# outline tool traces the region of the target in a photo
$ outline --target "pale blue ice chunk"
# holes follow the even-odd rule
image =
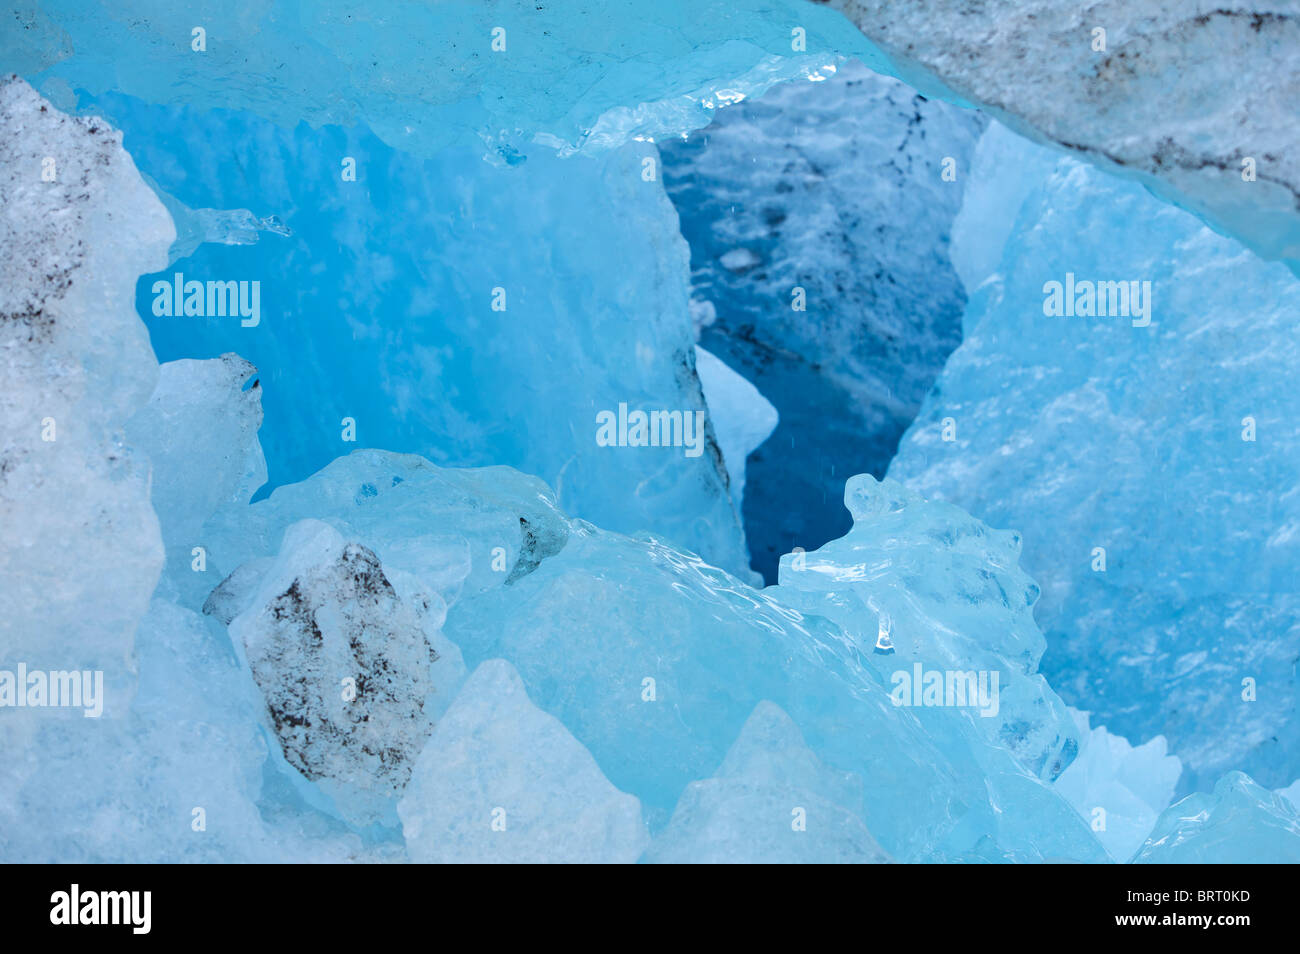
[[[140,685],[128,711],[88,720],[77,712],[25,710],[39,725],[29,745],[5,756],[6,767],[24,777],[20,785],[0,785],[0,857],[11,863],[337,862],[374,857],[356,836],[300,812],[273,820],[261,795],[267,750],[256,718],[256,692],[239,668],[223,632],[213,630],[202,616],[168,603],[155,600],[141,622],[135,643]],[[12,728],[14,711],[5,711],[6,725]]]
[[[993,122],[987,126],[976,144],[967,175],[973,186],[963,192],[960,208],[953,222],[950,249],[951,260],[969,295],[973,295],[981,284],[996,272],[1002,260],[1002,254],[1015,226],[1021,207],[1053,170],[1061,157],[1055,150],[1034,147],[999,123]]]
[[[1229,864],[1300,864],[1300,814],[1291,801],[1258,785],[1242,772],[1230,772],[1218,781],[1212,793],[1195,793],[1172,805],[1160,816],[1149,838],[1133,858],[1132,863]]]
[[[928,501],[896,482],[863,475],[848,480],[843,499],[855,522],[849,533],[813,552],[788,554],[781,559],[780,586],[769,591],[789,605],[836,620],[891,690],[891,697],[897,705],[916,706],[922,718],[933,708],[945,708],[995,744],[1012,751],[1028,770],[1048,780],[1055,779],[1074,757],[1078,744],[1074,725],[1063,703],[1037,670],[1046,643],[1032,616],[1039,588],[1018,565],[1021,543],[1018,533],[991,529],[952,505]]]
[[[1182,765],[1175,756],[1166,754],[1166,740],[1160,735],[1137,747],[1100,726],[1090,728],[1088,713],[1071,709],[1079,731],[1080,752],[1054,786],[1088,822],[1113,860],[1120,862],[1128,860],[1147,838],[1160,814],[1171,804]]]
[[[151,465],[151,500],[158,517],[167,554],[165,592],[195,610],[223,575],[217,566],[209,567],[203,525],[223,506],[245,507],[267,476],[265,459],[257,435],[263,416],[257,369],[234,353],[213,359],[169,361],[160,367],[158,381],[149,402],[126,423],[127,438],[149,454]]]
[[[1240,768],[1269,787],[1287,785],[1300,774],[1300,737],[1291,727],[1300,687],[1294,663],[1300,637],[1300,432],[1300,390],[1292,385],[1300,357],[1294,326],[1300,307],[1300,280],[1280,264],[1267,262],[1133,184],[1064,157],[1045,164],[1042,149],[994,130],[992,156],[968,190],[968,203],[990,189],[992,205],[1023,192],[993,277],[978,286],[967,308],[964,342],[951,358],[891,465],[890,474],[929,497],[952,501],[987,523],[1018,529],[1024,536],[1023,565],[1044,589],[1035,613],[1050,643],[1042,668],[1061,695],[1115,733],[1134,740],[1163,735],[1184,766],[1179,792],[1206,788],[1224,772]],[[1129,315],[1050,317],[1053,283],[1117,282],[1129,293]],[[983,236],[972,219],[957,235],[958,246],[1004,235],[1002,225]],[[1119,285],[1102,289],[1106,312],[1123,312]],[[1025,175],[1040,176],[1025,194]]]
[[[0,668],[103,669],[110,684],[122,691],[131,680],[128,663],[135,626],[146,611],[164,559],[157,519],[149,500],[148,458],[123,437],[123,425],[148,399],[158,376],[158,365],[132,303],[136,275],[162,265],[175,232],[167,213],[141,179],[116,130],[96,118],[72,118],[57,111],[22,80],[2,78],[0,90],[0,358],[4,397],[0,404],[0,481],[0,572],[5,610],[0,616]]]
[[[851,806],[862,802],[862,779],[827,769],[808,748],[798,728],[780,708],[765,701],[756,707],[717,772],[709,779],[693,782],[686,788],[667,827],[657,837],[642,860],[657,863],[881,863],[890,861]]]
[[[1277,790],[1277,794],[1287,799],[1295,806],[1300,807],[1300,779],[1283,789]]]
[[[742,512],[746,462],[749,455],[771,435],[778,422],[778,412],[755,386],[703,348],[695,346],[696,368],[728,474],[731,497],[737,513]]]
[[[534,706],[517,672],[505,660],[489,660],[476,667],[424,746],[398,808],[409,857],[419,863],[631,863],[641,855],[649,840],[637,799],[613,787],[590,754],[557,720]]]

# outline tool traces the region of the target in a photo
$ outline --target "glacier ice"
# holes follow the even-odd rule
[[[266,479],[266,466],[257,435],[263,416],[255,367],[234,353],[206,361],[185,360],[163,363],[150,401],[127,422],[127,433],[136,445],[150,454],[153,478],[153,506],[160,516],[164,540],[169,546],[198,540],[204,522],[224,504],[247,503]]]
[[[797,727],[779,707],[763,701],[755,708],[715,775],[687,785],[667,827],[658,835],[643,859],[652,863],[884,863],[890,860],[850,806],[862,801],[862,780],[827,770],[807,747]]]
[[[1291,323],[1300,306],[1300,279],[1142,189],[1072,160],[1051,156],[994,125],[979,144],[972,197],[988,182],[997,196],[1020,196],[1019,204],[1001,207],[1011,229],[970,222],[953,236],[957,247],[1007,239],[997,257],[985,251],[967,258],[997,265],[970,294],[962,346],[954,352],[890,467],[890,474],[927,496],[950,500],[986,522],[1018,528],[1026,542],[1022,563],[1044,589],[1036,613],[1049,642],[1043,670],[1061,696],[1129,740],[1164,736],[1185,767],[1178,794],[1205,788],[1224,772],[1238,768],[1269,787],[1286,785],[1300,773],[1300,747],[1292,725],[1298,689],[1294,660],[1300,613],[1296,584],[1300,558],[1300,456],[1300,392],[1290,384],[1298,354]],[[1150,282],[1146,317],[1047,317],[1048,282],[1084,281]],[[1003,184],[1039,172],[1031,189]]]
[[[244,245],[256,243],[263,232],[286,236],[293,233],[275,214],[260,219],[247,209],[189,209],[170,196],[155,183],[150,184],[166,206],[178,230],[178,236],[169,253],[172,262],[191,256],[202,243],[209,242],[230,245]]]
[[[783,556],[777,598],[807,613],[821,615],[838,623],[890,687],[895,704],[918,705],[917,718],[929,719],[931,706],[952,707],[982,735],[1014,754],[1028,770],[1045,779],[1055,779],[1073,758],[1079,745],[1067,709],[1036,669],[1046,644],[1032,617],[1040,589],[1017,565],[1021,544],[1018,533],[992,530],[951,505],[929,502],[894,481],[859,475],[847,481],[843,500],[853,519],[851,532],[816,551]],[[943,682],[944,697],[930,698],[930,686]]]
[[[470,661],[498,656],[512,660],[538,705],[560,718],[596,757],[613,783],[641,799],[652,825],[660,824],[686,783],[706,776],[721,760],[758,702],[770,701],[790,714],[821,761],[868,780],[862,818],[886,851],[909,859],[965,851],[987,835],[1009,856],[1040,857],[1058,853],[1087,859],[1099,849],[1071,811],[1035,777],[956,712],[932,713],[926,725],[913,711],[893,704],[888,686],[848,635],[828,619],[805,614],[652,537],[626,538],[574,521],[561,547],[523,578],[462,596],[450,609],[445,632]],[[1011,820],[991,811],[992,792],[1012,793],[1023,802],[1023,813]],[[1003,621],[993,606],[975,624],[995,633]],[[906,819],[889,809],[895,801],[909,805]],[[592,617],[591,605],[610,606],[611,612]],[[931,545],[942,549],[949,542],[937,537]]]
[[[29,76],[47,97],[118,90],[146,101],[248,110],[285,126],[366,123],[391,145],[425,156],[451,144],[470,145],[506,163],[531,142],[570,152],[608,149],[634,138],[659,139],[706,125],[720,108],[853,56],[933,97],[978,104],[1028,133],[1135,177],[1209,218],[1266,257],[1296,260],[1299,231],[1296,102],[1300,89],[1294,54],[1300,21],[1286,6],[1186,4],[1177,0],[1105,0],[1082,13],[1069,0],[989,0],[973,12],[941,2],[839,0],[827,5],[790,0],[606,0],[597,29],[584,5],[544,5],[518,0],[488,6],[462,0],[429,6],[389,1],[358,11],[345,0],[246,0],[207,13],[203,56],[191,50],[193,16],[152,0],[45,0],[17,11],[20,28],[0,34],[0,68]],[[1240,175],[1244,157],[1258,161],[1258,176],[1247,184]],[[1188,71],[1188,61],[1224,63],[1224,70]],[[1100,50],[1094,31],[1101,22],[1108,33]],[[792,39],[793,24],[803,31],[802,50]],[[286,29],[298,40],[290,46],[278,39]]]
[[[516,671],[504,660],[487,660],[477,667],[433,732],[413,768],[413,777],[398,807],[407,848],[413,862],[628,863],[637,861],[649,840],[637,799],[611,786],[588,751],[553,717],[533,706]]]
[[[142,0],[111,5],[56,1],[23,7],[0,39],[0,65],[23,73],[0,83],[1,390],[0,858],[6,861],[1300,861],[1295,795],[1296,461],[1292,270],[1295,212],[1285,205],[1293,124],[1266,100],[1293,85],[1289,62],[1235,103],[1254,69],[1215,89],[1195,121],[1157,90],[1126,113],[1109,96],[1142,93],[1180,39],[1240,58],[1293,32],[1291,16],[1179,15],[1155,1],[1116,16],[1115,57],[1079,58],[1070,23],[964,62],[978,29],[942,52],[960,18],[924,5],[851,10],[884,53],[835,11],[790,0],[612,5],[598,27],[584,8],[521,3],[351,6],[240,0],[207,19],[206,49],[189,48],[190,14]],[[602,444],[598,417],[626,407],[701,416],[698,449]],[[1145,307],[1121,320],[1050,317],[1052,282],[1135,280]],[[258,282],[258,320],[153,308],[173,280]],[[102,708],[10,702],[26,666],[103,672]],[[1030,69],[1015,86],[1007,55],[1060,49],[1073,108],[1021,98],[1061,87]],[[780,569],[777,585],[758,588],[740,518],[775,534],[755,548]],[[1246,147],[1262,149],[1256,194],[1223,188]],[[1094,163],[1016,139],[989,114]],[[878,467],[928,391],[884,480]],[[820,505],[823,534],[798,525]],[[920,93],[867,68],[912,78]]]
[[[612,785],[640,800],[652,831],[666,823],[686,784],[714,773],[756,706],[766,700],[791,714],[818,760],[864,779],[863,799],[849,806],[887,852],[902,859],[955,857],[990,846],[998,857],[1026,859],[1061,856],[1097,861],[1102,850],[1068,804],[956,711],[927,713],[924,726],[913,710],[892,704],[889,685],[842,630],[828,619],[807,615],[652,536],[624,537],[565,516],[544,483],[507,468],[445,469],[413,456],[358,450],[304,482],[279,488],[241,513],[225,510],[207,526],[213,559],[224,568],[245,567],[248,579],[232,589],[246,592],[257,586],[281,540],[302,519],[321,519],[346,539],[375,552],[386,573],[399,572],[424,583],[449,605],[442,635],[459,649],[470,668],[500,658],[515,666],[533,703],[555,718],[591,753]],[[996,634],[1007,619],[991,604],[971,621]],[[1024,807],[1014,818],[993,809],[1000,799],[1015,797]],[[940,550],[953,542],[937,532],[928,544]]]
[[[730,493],[736,512],[742,512],[747,458],[754,450],[770,437],[778,422],[778,412],[755,386],[705,349],[695,346],[696,369],[717,437],[718,445],[727,468]]]
[[[214,632],[202,616],[163,600],[155,600],[139,622],[134,645],[139,684],[129,707],[113,704],[99,720],[54,710],[5,711],[6,733],[0,740],[5,775],[0,778],[0,854],[7,862],[172,863],[180,861],[253,862],[377,860],[385,855],[342,826],[332,826],[299,809],[278,820],[274,806],[263,799],[267,748],[258,724],[254,698],[223,633]],[[34,734],[28,742],[10,733],[15,715],[33,716]]]
[[[149,398],[159,371],[148,337],[131,307],[134,276],[163,264],[175,233],[165,211],[120,147],[120,134],[95,119],[67,117],[50,107],[24,82],[11,76],[0,81],[0,124],[6,131],[0,149],[0,226],[5,254],[0,255],[0,359],[3,363],[3,446],[0,455],[0,516],[6,540],[0,555],[6,610],[0,617],[0,663],[113,669],[129,656],[134,625],[146,609],[164,559],[157,519],[149,500],[148,463],[124,438],[123,425]],[[43,180],[42,169],[53,169],[54,181]]]
[[[266,567],[246,609],[229,622],[230,637],[262,693],[268,718],[287,762],[322,791],[348,820],[361,824],[393,822],[394,799],[404,788],[433,723],[428,697],[435,692],[448,699],[465,674],[457,653],[445,659],[436,650],[437,635],[426,631],[424,624],[441,620],[419,615],[392,586],[375,554],[366,547],[345,541],[336,530],[318,521],[300,521],[286,530],[279,558]]]
[[[448,149],[427,160],[395,150],[364,129],[286,130],[246,113],[222,113],[218,128],[192,110],[163,108],[110,95],[93,103],[112,112],[142,165],[164,187],[190,206],[277,208],[293,232],[249,245],[207,244],[139,281],[137,302],[163,359],[209,358],[236,351],[259,369],[265,419],[261,435],[271,487],[303,479],[350,449],[368,446],[417,453],[448,466],[510,465],[548,480],[568,511],[614,530],[659,532],[739,575],[747,575],[749,560],[713,418],[706,413],[704,451],[650,447],[623,454],[597,444],[597,414],[619,408],[694,413],[709,410],[696,373],[687,248],[659,176],[643,179],[643,161],[658,162],[653,145],[635,143],[597,155],[557,159],[551,150],[531,150],[521,165],[488,166],[474,149]],[[174,283],[177,273],[185,280],[230,279],[260,283],[261,317],[255,328],[238,320],[155,315],[154,282]],[[342,181],[338,156],[357,159],[357,182]],[[612,248],[619,251],[618,269],[586,268]],[[308,377],[294,373],[304,360],[317,370]]]
[[[1294,804],[1282,796],[1262,788],[1243,772],[1229,772],[1216,783],[1211,793],[1194,793],[1171,806],[1160,815],[1150,836],[1132,859],[1133,863],[1146,864],[1197,863],[1234,863],[1289,864],[1300,863],[1300,816]]]
[[[776,403],[781,419],[772,438],[752,456],[745,527],[755,567],[774,583],[779,557],[797,546],[810,550],[843,533],[849,527],[840,503],[845,479],[861,471],[880,476],[946,358],[957,344],[965,294],[947,254],[948,234],[961,203],[969,159],[985,119],[974,111],[926,99],[905,85],[849,60],[820,82],[786,84],[721,112],[711,125],[686,137],[661,141],[665,183],[691,248],[693,299],[711,315],[701,330],[701,343],[748,378]],[[792,454],[802,462],[798,469],[787,466]]]
[[[267,477],[266,464],[257,433],[263,419],[260,382],[256,380],[256,368],[235,353],[227,353],[218,358],[204,361],[185,359],[165,363],[159,367],[157,384],[148,402],[126,422],[125,433],[132,444],[148,454],[151,464],[151,501],[158,516],[166,557],[164,586],[176,601],[196,610],[221,577],[209,568],[201,529],[212,515],[225,505],[246,505]]]
[[[43,0],[39,7],[21,10],[22,29],[0,34],[0,67],[32,76],[41,91],[85,89],[95,95],[113,89],[153,102],[247,110],[290,128],[303,120],[314,126],[368,124],[389,144],[425,156],[451,145],[472,146],[505,162],[532,141],[569,151],[600,151],[638,137],[651,139],[707,124],[717,108],[791,78],[815,74],[839,55],[858,55],[884,68],[884,60],[854,26],[837,13],[795,0],[667,0],[649,5],[633,0],[606,0],[597,18],[586,6],[513,0],[491,5],[459,0],[429,6],[385,0],[362,11],[344,0],[248,0],[204,11],[204,55],[194,56],[192,13],[148,0],[83,3],[79,0]],[[802,51],[792,43],[792,27],[803,30]],[[284,31],[292,29],[299,42],[287,46]]]
[[[1294,804],[1300,805],[1300,779],[1285,788],[1278,791],[1278,793],[1289,799]]]
[[[1283,258],[1300,271],[1300,127],[1293,104],[1300,100],[1300,17],[1293,3],[1226,4],[1177,0],[1102,0],[1082,6],[1069,0],[984,0],[975,11],[936,0],[832,0],[890,60],[895,74],[926,92],[976,101],[1019,132],[1055,144],[1131,178],[1199,214],[1267,259]],[[1214,69],[1187,69],[1202,62],[1216,64]]]
[[[1126,861],[1142,846],[1159,816],[1171,803],[1182,768],[1179,758],[1167,754],[1166,740],[1161,735],[1135,747],[1122,737],[1111,734],[1103,726],[1091,727],[1088,713],[1072,710],[1080,738],[1079,754],[1055,782],[1056,788],[1088,822],[1112,858],[1120,862]]]

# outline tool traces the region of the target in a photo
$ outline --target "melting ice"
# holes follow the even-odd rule
[[[1116,13],[1111,43],[1143,43],[1127,96],[1057,34],[1034,34],[989,3],[989,35],[927,2],[883,20],[868,5],[738,2],[607,3],[611,29],[592,32],[580,11],[511,2],[501,35],[478,6],[385,4],[358,22],[344,4],[249,0],[212,15],[199,51],[186,12],[139,0],[120,16],[48,0],[0,40],[0,336],[1,702],[7,673],[97,674],[94,706],[0,705],[0,857],[6,861],[1173,862],[1300,860],[1295,655],[1300,639],[1300,437],[1295,129],[1270,103],[1295,101],[1292,62],[1261,74],[1262,46],[1285,50],[1295,21],[1207,16],[1175,31],[1158,3]],[[1233,69],[1190,78],[1199,96],[1163,92],[1178,44],[1211,50]],[[428,36],[481,40],[474,58]],[[1264,145],[1243,157],[1233,129]]]

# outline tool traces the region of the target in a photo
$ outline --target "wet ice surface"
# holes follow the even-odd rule
[[[1072,714],[1079,731],[1080,753],[1056,782],[1056,789],[1086,818],[1111,857],[1120,862],[1130,859],[1151,831],[1159,814],[1171,803],[1182,767],[1177,757],[1168,755],[1165,739],[1161,735],[1136,748],[1122,737],[1110,734],[1103,726],[1090,726],[1089,714],[1074,710]]]
[[[782,560],[780,585],[769,592],[791,606],[832,619],[844,629],[904,704],[922,703],[917,717],[931,717],[925,684],[931,673],[948,674],[957,660],[975,677],[953,686],[954,697],[971,727],[1016,756],[1028,771],[1051,781],[1073,760],[1078,747],[1075,729],[1062,702],[1036,670],[1046,644],[1032,616],[1040,589],[1018,565],[1021,543],[1018,533],[990,529],[953,506],[929,502],[895,482],[860,475],[847,481],[844,500],[855,524],[848,534],[811,553],[786,555]]]
[[[477,150],[450,148],[427,160],[392,149],[366,130],[286,130],[246,113],[202,114],[111,96],[102,104],[120,117],[144,167],[189,206],[273,208],[292,223],[292,235],[264,235],[252,246],[206,245],[139,281],[138,306],[164,359],[237,353],[258,367],[266,418],[261,432],[271,487],[300,480],[356,447],[384,447],[455,466],[507,464],[542,477],[555,487],[566,510],[615,530],[660,532],[740,575],[750,564],[743,532],[729,489],[729,469],[744,469],[744,450],[761,437],[740,427],[734,465],[724,461],[711,415],[695,447],[612,449],[596,443],[598,414],[619,410],[695,415],[709,408],[695,366],[695,333],[690,314],[688,251],[659,175],[643,180],[643,161],[658,161],[652,146],[635,143],[591,157],[556,158],[552,149],[534,148],[520,166],[490,165]],[[178,273],[186,281],[225,277],[260,282],[262,322],[248,329],[239,321],[155,314],[155,282],[171,287]],[[344,155],[357,161],[357,181],[341,180]],[[318,373],[300,375],[304,362]]]
[[[104,120],[70,117],[18,80],[0,86],[3,362],[1,701],[15,666],[104,671],[103,710],[0,706],[0,857],[12,861],[1300,861],[1295,734],[1296,425],[1293,273],[1248,249],[1285,259],[1292,221],[1275,202],[1290,173],[1267,167],[1243,224],[1213,198],[1224,169],[1148,169],[1160,152],[1137,140],[1123,171],[1241,234],[1231,239],[1126,180],[1016,139],[982,118],[844,64],[843,54],[912,76],[918,62],[889,61],[833,12],[805,6],[807,50],[792,48],[788,5],[615,5],[622,24],[574,58],[571,11],[556,10],[510,36],[528,51],[494,73],[486,46],[465,71],[418,40],[430,28],[490,32],[466,7],[402,8],[397,25],[288,10],[310,38],[287,61],[257,30],[237,71],[221,35],[248,7],[213,20],[208,60],[158,40],[180,14],[104,24],[51,3],[2,40],[0,54],[69,110],[88,94],[124,124],[127,151]],[[700,128],[719,108],[811,72],[828,93],[802,119],[821,130],[791,162],[766,166],[738,192],[705,152],[690,157],[693,187],[743,213],[700,216],[717,247],[694,275],[653,139]],[[155,314],[153,286],[174,275],[265,282],[259,322]],[[1151,281],[1150,321],[1044,315],[1044,282],[1078,279]],[[596,416],[625,404],[706,415],[701,449],[601,446]],[[714,127],[714,162],[786,153],[791,86]],[[767,548],[781,585],[756,589],[739,513],[772,507],[777,526],[842,498],[835,531]],[[821,467],[838,440],[817,418],[840,414],[844,432],[879,450],[908,426],[888,479]],[[1049,141],[1081,131],[1080,155],[1101,157],[1108,143],[1089,108],[1056,121],[1004,103]],[[1185,27],[1239,61],[1258,43],[1223,16]],[[781,324],[758,303],[800,281],[811,297],[806,324]],[[934,61],[927,67],[969,96],[990,81]],[[810,373],[760,375],[755,341]],[[446,85],[390,82],[419,58]],[[863,229],[903,215],[909,227],[859,247]],[[778,493],[746,459],[800,475]],[[853,309],[815,311],[834,289]],[[747,198],[803,191],[778,208]],[[852,211],[851,221],[824,222],[827,203]],[[807,441],[787,453],[780,427]]]
[[[1289,799],[1259,787],[1244,773],[1230,772],[1220,779],[1211,793],[1196,793],[1172,805],[1160,816],[1151,834],[1131,861],[1135,863],[1248,863],[1275,864],[1294,863],[1300,854],[1300,814]]]
[[[1209,788],[1224,771],[1241,768],[1272,788],[1294,781],[1300,761],[1294,730],[1300,524],[1300,391],[1290,384],[1299,355],[1292,324],[1300,306],[1300,281],[1281,264],[1268,263],[1137,186],[1033,146],[994,126],[979,144],[972,187],[977,206],[1001,212],[961,221],[954,238],[972,287],[962,346],[954,353],[890,467],[890,474],[924,494],[948,499],[994,525],[1016,527],[1024,537],[1022,564],[1044,589],[1036,614],[1050,642],[1043,669],[1063,698],[1135,743],[1163,734],[1186,769],[1179,792]],[[1046,283],[1079,281],[1078,305],[1087,305],[1083,282],[1149,282],[1144,315],[1048,317]],[[1110,310],[1110,291],[1101,294],[1101,311]]]

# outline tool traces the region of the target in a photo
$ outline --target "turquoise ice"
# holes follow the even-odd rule
[[[1211,785],[1221,773],[1236,768],[1275,788],[1300,775],[1300,752],[1293,726],[1300,552],[1300,397],[1292,370],[1300,360],[1292,325],[1300,306],[1300,279],[1136,186],[1024,142],[993,125],[977,148],[969,206],[980,213],[958,217],[954,254],[970,291],[962,346],[953,354],[890,467],[890,475],[928,496],[951,500],[982,520],[1019,530],[1024,540],[1023,565],[1043,589],[1035,614],[1049,640],[1043,670],[1062,697],[1136,745],[1162,734],[1185,768],[1179,794]],[[1075,311],[1086,311],[1090,287],[1098,303],[1091,316],[1053,317],[1052,283],[1077,283]],[[1140,312],[1133,298],[1123,315],[1121,290],[1146,295]]]
[[[1105,63],[1062,54],[1065,80],[1007,68],[1026,52],[1061,49],[1061,35],[1009,29],[1004,51],[968,58],[959,18],[920,2],[887,20],[852,0],[839,11],[792,0],[588,5],[234,2],[219,10],[54,1],[20,8],[1,39],[0,130],[0,518],[0,858],[6,861],[1193,862],[1300,860],[1296,683],[1300,415],[1295,378],[1294,122],[1269,103],[1295,86],[1289,56],[1263,78],[1254,51],[1292,36],[1293,22],[1260,21],[1254,31],[1214,12],[1186,30],[1192,48],[1219,50],[1234,76],[1197,75],[1205,118],[1155,94],[1151,71],[1173,62],[1165,8],[1140,3],[1117,19],[1117,48],[1141,38],[1130,111],[1117,113]],[[785,528],[841,498],[837,528],[780,557],[778,584],[760,587],[741,516],[757,507]],[[173,305],[186,280],[257,290],[253,314]],[[821,90],[807,152],[786,170],[780,105]],[[94,704],[15,685],[31,669],[66,688],[73,674],[104,677]],[[656,441],[601,439],[602,419],[656,412]],[[813,323],[764,305],[798,280],[823,301]],[[702,130],[723,107],[755,99],[718,126],[713,159],[666,139]],[[703,195],[685,226],[664,181],[674,160]],[[837,207],[748,201],[796,181]],[[880,451],[865,467],[817,468],[850,443]],[[1230,127],[1262,149],[1259,179],[1245,178],[1243,148]],[[836,293],[873,315],[870,337],[848,310],[825,310]],[[754,454],[792,478],[755,489]],[[878,465],[925,395],[884,480]],[[1078,155],[1019,139],[989,115]],[[754,176],[726,173],[747,151]]]

